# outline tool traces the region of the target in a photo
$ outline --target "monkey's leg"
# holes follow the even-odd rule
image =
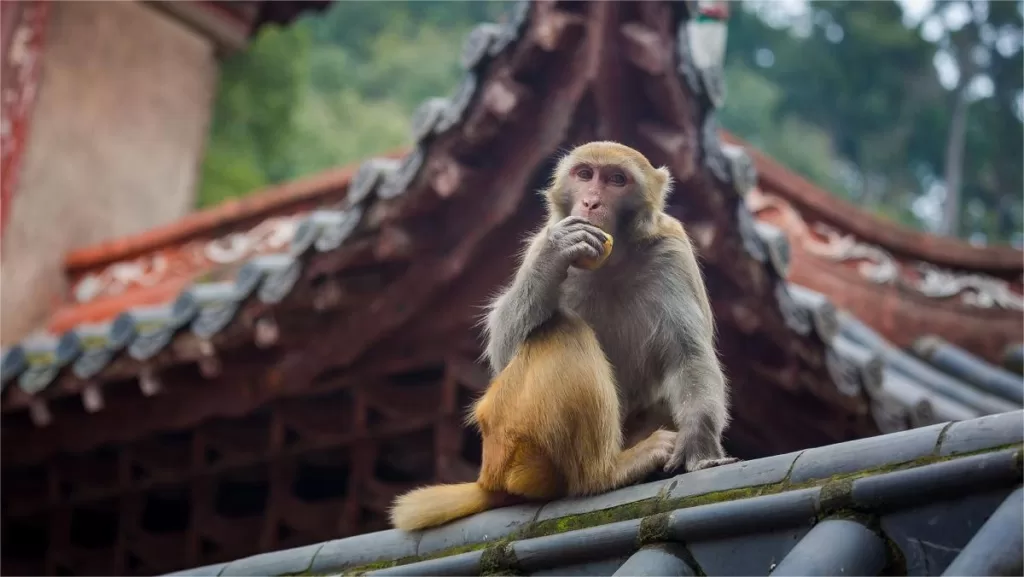
[[[657,430],[645,439],[628,449],[609,455],[604,459],[591,458],[583,463],[583,470],[576,484],[571,489],[570,493],[575,496],[589,494],[601,493],[637,482],[664,465],[671,455],[676,436],[675,432],[664,430]]]
[[[613,480],[613,486],[607,487],[610,489],[627,485],[637,482],[664,465],[670,457],[678,436],[676,432],[659,429],[639,443],[621,452],[617,457]]]
[[[562,475],[553,462],[538,448],[526,443],[518,445],[513,458],[503,480],[505,489],[508,493],[534,500],[550,500],[564,495],[565,489],[565,483]]]

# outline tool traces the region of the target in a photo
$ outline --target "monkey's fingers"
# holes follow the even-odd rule
[[[598,255],[600,255],[607,250],[606,246],[607,242],[606,238],[608,235],[597,236],[588,231],[578,231],[567,235],[565,238],[566,245],[571,246],[582,242],[591,246],[596,250]]]
[[[600,246],[599,252],[597,257],[579,259],[574,262],[574,266],[588,270],[595,270],[601,267],[611,254],[613,243],[612,236],[602,232],[604,239]]]
[[[598,259],[601,255],[600,251],[588,243],[584,242],[579,242],[569,247],[565,254],[568,258],[568,262],[572,263],[573,266],[579,266],[575,263]]]
[[[571,224],[563,228],[552,231],[554,236],[567,236],[580,233],[588,234],[596,238],[599,242],[603,242],[606,234],[603,230],[587,222],[580,222]]]

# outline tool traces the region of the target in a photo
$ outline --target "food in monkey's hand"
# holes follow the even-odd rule
[[[602,254],[596,258],[582,257],[573,262],[573,266],[579,268],[593,271],[601,267],[609,257],[613,248],[613,237],[604,231],[605,239],[602,248]]]

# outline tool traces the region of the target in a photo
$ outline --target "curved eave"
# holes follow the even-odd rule
[[[748,147],[759,169],[759,177],[769,189],[793,203],[800,209],[842,230],[879,246],[901,257],[965,271],[989,274],[1003,278],[1018,279],[1024,271],[1024,252],[1010,247],[976,247],[960,240],[915,231],[874,216],[862,209],[834,195],[829,194],[744,142],[734,135],[722,132],[724,141]]]
[[[991,361],[999,361],[1007,345],[1019,341],[1023,325],[1019,314],[1024,310],[1020,279],[1007,280],[975,272],[942,268],[926,262],[902,260],[881,246],[870,244],[846,231],[838,229],[801,210],[782,194],[765,186],[763,179],[759,186],[748,193],[746,203],[760,221],[782,227],[791,243],[793,255],[788,279],[821,292],[902,347],[907,347],[922,334],[934,333]]]

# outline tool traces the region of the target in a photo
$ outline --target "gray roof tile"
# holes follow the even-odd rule
[[[483,554],[482,549],[465,553],[434,559],[371,571],[366,575],[385,576],[398,576],[403,575],[412,576],[429,575],[433,576],[448,575],[476,575],[480,573]]]
[[[621,505],[654,498],[667,489],[669,484],[668,479],[639,485],[634,485],[598,495],[561,500],[544,505],[537,517],[537,521],[543,521],[591,511],[607,509]]]
[[[982,359],[933,335],[929,335],[919,339],[914,345],[913,350],[920,356],[946,372],[983,390],[1018,404],[1024,403],[1024,381],[1020,375],[1016,375],[1002,368],[986,362]]]
[[[681,543],[658,543],[643,547],[631,556],[613,575],[618,576],[650,576],[673,575],[688,577],[697,575],[694,568],[695,562],[690,554]]]
[[[486,511],[474,516],[458,520],[423,534],[416,552],[419,555],[428,555],[446,549],[471,545],[503,538],[515,532],[525,524],[535,521],[541,506],[537,504],[527,504]]]
[[[795,452],[749,461],[744,461],[694,472],[687,475],[685,483],[680,479],[671,482],[668,491],[668,499],[677,499],[699,495],[714,491],[721,491],[753,486],[774,484],[783,481],[789,473],[801,452]]]
[[[326,542],[315,557],[309,571],[313,573],[325,573],[335,571],[342,571],[349,568],[373,563],[383,560],[391,561],[416,555],[420,535],[407,533],[395,530],[367,534]]]
[[[225,567],[219,575],[223,576],[278,575],[303,572],[309,570],[314,557],[325,544],[316,544],[307,546],[253,556],[231,562]]]
[[[952,562],[975,533],[985,522],[989,516],[1005,499],[1012,489],[1005,488],[992,491],[970,494],[954,499],[934,502],[918,507],[900,510],[884,515],[880,518],[880,529],[902,553],[907,575],[937,575]],[[936,523],[935,519],[955,519],[955,522]]]
[[[641,519],[633,519],[572,531],[512,542],[510,547],[516,566],[526,572],[580,563],[612,556],[631,555],[641,527]]]
[[[533,576],[538,576],[566,577],[570,576],[591,577],[607,577],[613,575],[616,570],[626,561],[627,557],[614,557],[616,558],[605,559],[589,562],[555,567],[539,570],[529,574]]]
[[[1024,414],[1020,411],[985,416],[968,421],[953,423],[944,433],[939,453],[944,456],[959,453],[970,452],[993,446],[1021,443],[1024,438]]]
[[[793,548],[810,529],[810,524],[797,528],[773,530],[763,533],[688,543],[687,547],[692,553],[703,574],[708,575],[767,575],[771,568]]]
[[[1024,539],[1024,501],[1021,487],[1017,487],[1006,499],[971,539],[960,554],[950,564],[942,575],[1005,575],[1021,573],[1024,560],[1022,553],[1022,543]]]
[[[814,488],[786,491],[776,494],[727,501],[677,509],[669,514],[666,523],[666,536],[679,541],[704,541],[803,525],[813,519],[818,509],[820,489]]]
[[[840,310],[839,317],[841,334],[871,349],[883,357],[887,367],[920,382],[932,390],[982,412],[988,414],[1010,411],[1020,407],[1020,405],[980,390],[964,382],[913,356],[894,347],[874,331],[848,313]]]
[[[826,519],[814,526],[771,571],[772,575],[784,576],[825,575],[878,575],[886,564],[886,546],[881,537],[860,522],[852,519]]]
[[[23,347],[18,344],[12,347],[4,350],[0,362],[0,381],[5,385],[23,371],[27,365]]]
[[[938,445],[939,436],[945,425],[939,424],[892,434],[861,439],[836,445],[805,450],[797,459],[789,478],[790,482],[797,483],[826,478],[838,474],[850,473],[864,469],[906,462],[932,454]]]
[[[218,563],[180,571],[168,574],[168,576],[195,577],[217,577],[220,573],[227,565],[227,563]]]

